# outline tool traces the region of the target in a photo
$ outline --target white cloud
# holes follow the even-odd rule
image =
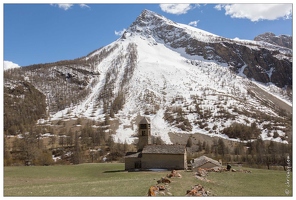
[[[222,5],[220,4],[219,4],[214,7],[214,8],[220,11],[222,9]]]
[[[80,4],[78,5],[82,8],[90,8],[88,5],[84,4]]]
[[[115,35],[120,36],[127,30],[125,29],[124,29],[120,31],[115,31]]]
[[[196,27],[199,21],[198,19],[197,21],[193,21],[188,24],[188,25]]]
[[[73,6],[75,4],[60,3],[62,4],[51,4],[49,5],[56,6],[57,6],[62,9],[67,10]]]
[[[160,7],[162,11],[172,14],[178,14],[176,15],[182,14],[186,14],[187,12],[188,11],[193,8],[195,8],[190,5],[191,4],[160,4]]]
[[[58,6],[60,8],[64,10],[67,10],[74,6],[74,4],[71,4],[64,3],[60,4],[49,4],[53,6]],[[88,5],[84,4],[80,4],[78,5],[82,8],[90,8]]]
[[[288,19],[291,18],[292,14],[292,4],[219,4],[214,7],[215,9],[220,10],[224,9],[225,11],[225,15],[229,15],[233,18],[245,18],[250,20],[254,22],[254,21],[265,20],[275,20],[280,18],[284,18]]]

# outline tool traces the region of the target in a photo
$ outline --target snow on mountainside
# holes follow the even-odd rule
[[[246,77],[251,78],[257,81],[265,83],[272,82],[279,87],[291,86],[292,82],[292,50],[287,48],[260,41],[238,40],[233,40],[221,37],[196,28],[191,27],[173,22],[151,11],[145,10],[126,31],[123,36],[124,39],[129,35],[137,34],[146,37],[154,38],[156,42],[165,44],[167,48],[181,49],[185,52],[184,56],[189,55],[196,55],[208,60],[214,60],[231,66],[231,70],[236,73],[243,68],[243,72]],[[267,73],[273,68],[276,73],[272,73],[270,78]]]
[[[96,66],[96,70],[101,73],[99,82],[93,87],[90,95],[80,104],[57,113],[52,118],[57,119],[70,113],[73,116],[84,116],[89,118],[98,119],[104,118],[104,112],[102,104],[98,110],[94,105],[99,96],[106,86],[106,83],[111,84],[113,89],[112,94],[118,94],[121,90],[125,90],[125,103],[122,109],[117,113],[116,117],[119,118],[120,124],[114,137],[116,142],[126,142],[131,143],[135,138],[132,136],[136,133],[137,125],[134,120],[139,115],[143,115],[147,112],[152,124],[152,135],[159,136],[168,143],[170,143],[168,132],[195,133],[196,132],[228,138],[221,133],[222,129],[236,122],[249,125],[257,120],[248,116],[240,115],[240,111],[235,111],[234,107],[239,110],[245,110],[248,112],[262,112],[272,116],[276,116],[273,110],[266,106],[260,105],[260,102],[250,96],[248,91],[251,81],[236,74],[231,71],[226,63],[221,63],[204,59],[202,56],[194,55],[188,55],[183,48],[179,48],[175,49],[165,44],[150,34],[143,34],[142,30],[134,24],[131,28],[127,30],[121,38],[105,48],[110,48],[115,45],[119,46],[109,56]],[[165,118],[166,113],[170,112],[169,109],[176,109],[179,108],[185,109],[184,114],[186,118],[192,126],[191,130],[182,129],[169,123]],[[122,87],[123,78],[129,65],[129,61],[126,60],[128,49],[131,44],[136,45],[137,61],[136,66],[126,85]],[[202,31],[198,30],[194,33],[194,28],[167,21],[162,22],[172,24],[177,27],[184,28],[191,33],[191,35],[204,41],[210,42],[211,38],[219,38],[218,36]],[[199,107],[205,112],[209,112],[211,116],[208,118],[206,130],[197,122],[203,117],[196,113],[196,99],[200,99]],[[236,117],[230,119],[214,119],[223,111],[227,112]],[[150,31],[149,26],[145,33]],[[106,79],[112,79],[107,83]],[[116,59],[120,61],[115,63]]]
[[[3,65],[4,69],[4,71],[7,70],[15,68],[20,68],[20,66],[19,65],[14,63],[10,61],[4,61],[3,63],[4,67]]]
[[[278,113],[279,109],[275,102],[284,99],[288,102],[287,110],[291,109],[291,101],[288,97],[287,92],[277,85],[290,84],[285,80],[281,82],[279,78],[275,76],[280,70],[277,66],[270,64],[266,67],[261,59],[267,62],[275,60],[279,63],[288,62],[280,67],[289,66],[291,51],[281,50],[277,46],[271,45],[264,49],[260,46],[262,42],[226,39],[199,29],[173,22],[155,13],[145,10],[118,40],[78,60],[75,64],[56,67],[47,67],[51,74],[43,76],[53,81],[58,77],[62,77],[63,81],[59,84],[65,88],[72,84],[79,83],[80,91],[86,91],[81,98],[78,103],[65,104],[65,108],[51,114],[50,119],[57,120],[80,117],[85,117],[96,120],[104,120],[107,114],[114,120],[119,120],[119,125],[113,130],[115,142],[126,143],[134,143],[137,130],[137,119],[139,115],[148,117],[151,121],[152,135],[161,137],[166,143],[171,143],[169,136],[170,132],[187,134],[198,133],[221,137],[232,140],[238,140],[223,134],[223,129],[234,123],[249,125],[254,124],[261,130],[261,135],[263,139],[285,142],[286,133],[282,124],[272,118],[281,118]],[[48,99],[51,97],[49,85],[33,83],[41,91],[45,91]],[[268,81],[268,85],[261,86],[258,80]],[[272,95],[273,99],[264,99],[264,95]],[[50,103],[49,110],[54,103],[51,98]],[[275,132],[280,136],[274,139]],[[26,75],[30,76],[33,72],[29,71]],[[37,73],[38,68],[31,68]],[[255,59],[257,63],[250,65]],[[271,80],[279,80],[273,84]]]

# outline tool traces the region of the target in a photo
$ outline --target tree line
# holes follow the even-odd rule
[[[244,142],[236,142],[233,148],[226,144],[222,138],[214,139],[212,143],[209,143],[205,141],[201,142],[200,140],[194,143],[191,137],[189,137],[186,144],[186,147],[191,148],[194,146],[197,146],[197,150],[193,151],[189,151],[188,156],[189,161],[194,158],[202,155],[206,155],[213,158],[217,160],[221,159],[225,163],[231,163],[244,164],[244,166],[272,169],[270,168],[275,167],[283,167],[284,170],[286,170],[287,164],[287,155],[292,159],[292,144],[281,143],[273,141],[264,141],[260,138],[256,140],[252,141]]]
[[[15,135],[21,133],[23,133],[30,128],[29,127],[36,123],[38,119],[46,117],[46,108],[45,95],[39,91],[30,83],[26,81],[20,81],[15,83],[14,87],[4,87],[4,135]]]
[[[111,134],[109,133],[110,123],[109,119],[106,119],[106,121],[100,122],[95,126],[95,122],[88,122],[78,129],[66,128],[66,126],[58,131],[50,126],[31,126],[28,131],[14,138],[6,136],[4,138],[4,166],[15,165],[23,165],[29,162],[32,165],[72,164],[76,164],[88,162],[122,161],[124,156],[127,151],[136,151],[135,145],[126,143],[121,144],[115,142]],[[43,133],[51,133],[51,135],[44,138]],[[54,157],[58,159],[55,163],[53,159]],[[64,126],[62,123],[58,126]],[[81,119],[76,122],[80,123]]]

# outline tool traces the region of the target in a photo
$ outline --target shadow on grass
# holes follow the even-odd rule
[[[169,171],[166,169],[135,169],[131,170],[119,170],[105,171],[102,173],[111,173],[126,172],[156,172],[165,171]]]
[[[124,172],[128,172],[125,170],[113,170],[111,171],[105,171],[102,173],[113,173]]]
[[[134,172],[147,171],[145,172],[149,171],[147,172],[152,171],[154,170],[137,169],[132,169],[134,170],[117,170],[105,171],[102,173],[111,173],[126,172]]]

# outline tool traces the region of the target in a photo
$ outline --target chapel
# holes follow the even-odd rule
[[[125,156],[125,170],[131,171],[136,170],[162,169],[172,170],[173,169],[178,170],[187,168],[187,159],[186,146],[177,144],[160,144],[162,145],[153,144],[152,140],[151,131],[151,124],[147,117],[143,117],[138,125],[138,135],[137,152],[127,152]]]

